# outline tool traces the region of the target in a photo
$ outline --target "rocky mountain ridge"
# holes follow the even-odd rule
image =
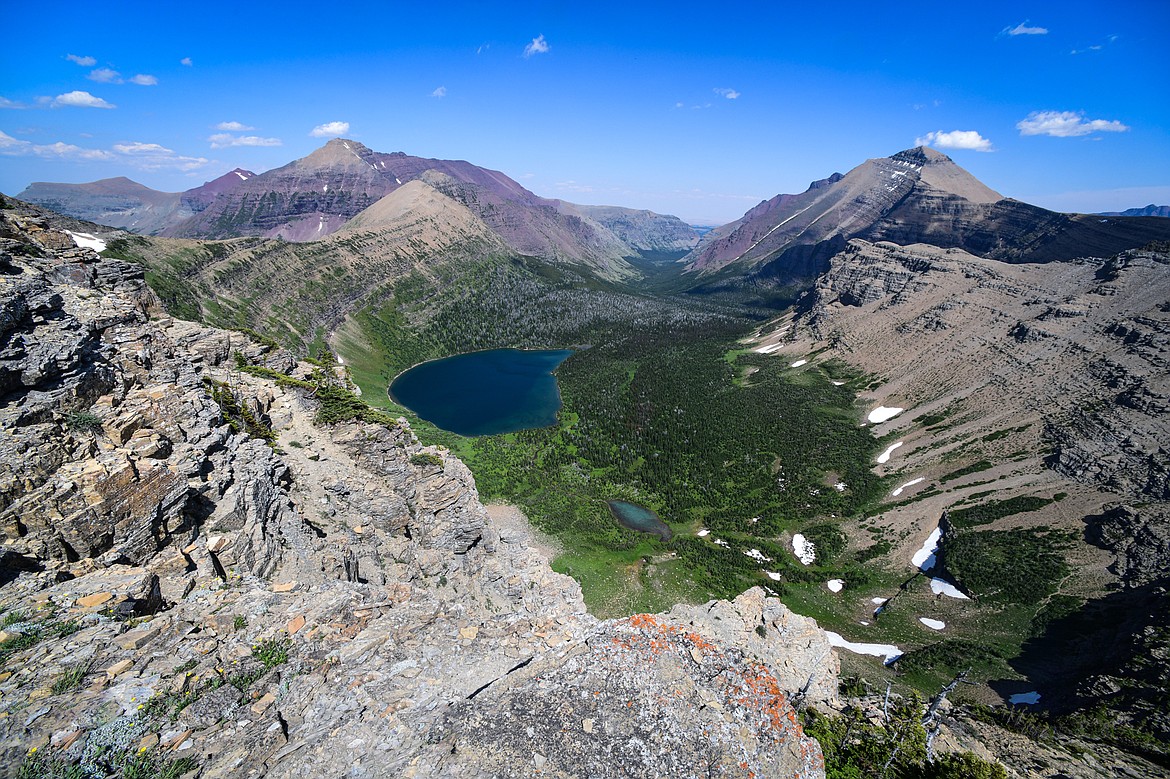
[[[498,526],[480,504],[469,471],[445,450],[422,447],[402,420],[313,424],[346,383],[336,370],[304,363],[242,335],[165,317],[137,266],[100,257],[34,215],[10,207],[0,211],[0,455],[1,609],[0,774],[48,773],[70,767],[95,777],[130,764],[217,776],[249,771],[270,776],[330,775],[342,760],[352,776],[495,776],[504,772],[604,776],[698,773],[715,776],[823,776],[820,748],[797,724],[791,702],[834,705],[837,661],[822,630],[756,589],[735,600],[600,623],[585,612],[576,583],[551,571],[520,525]]]
[[[888,553],[894,565],[908,559],[936,526],[944,530],[938,557],[947,566],[948,544],[965,532],[988,542],[1047,532],[1070,566],[1050,598],[1076,605],[1026,642],[1011,666],[1030,680],[1051,712],[1102,711],[1119,727],[1145,727],[1163,744],[1170,739],[1170,721],[1163,714],[1170,684],[1165,662],[1170,645],[1164,619],[1170,606],[1170,495],[1167,491],[1170,394],[1166,357],[1170,350],[1170,257],[1164,245],[1126,251],[1110,259],[1048,264],[1008,264],[923,244],[905,246],[851,239],[794,312],[765,329],[758,346],[783,361],[810,354],[813,367],[838,358],[877,378],[864,398],[866,404],[902,410],[874,427],[876,434],[898,444],[880,468],[901,485],[885,518],[889,533],[905,539]],[[949,526],[939,518],[980,505],[1011,506],[1018,508],[969,525]],[[964,602],[949,609],[948,627],[959,626],[972,610]],[[1014,576],[1012,564],[1003,561],[995,573],[998,584]],[[967,589],[972,598],[992,597],[990,589]],[[847,534],[862,536],[866,528],[847,525]]]
[[[170,193],[156,191],[124,177],[111,178],[84,184],[32,183],[22,193],[24,200],[76,218],[145,234],[158,233],[193,216],[207,207],[216,196],[226,193],[255,174],[238,168],[186,192]]]
[[[785,282],[808,282],[827,269],[826,261],[850,237],[904,244],[926,243],[946,248],[960,248],[979,256],[1009,262],[1049,262],[1087,256],[1105,257],[1170,236],[1168,225],[1152,218],[1120,218],[1104,220],[1092,215],[1060,214],[1000,196],[940,152],[919,146],[887,157],[868,160],[845,174],[816,181],[801,195],[781,195],[750,210],[743,218],[713,231],[685,259],[687,270],[701,277],[723,270]]]

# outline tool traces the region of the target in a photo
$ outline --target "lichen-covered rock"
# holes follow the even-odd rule
[[[753,659],[741,649],[712,643],[710,634],[667,618],[640,615],[597,626],[583,643],[560,654],[519,667],[452,709],[443,730],[436,762],[417,775],[464,777],[519,775],[617,777],[700,776],[737,777],[812,777],[824,770],[818,742],[804,735],[789,699],[791,688],[782,684],[770,666]]]

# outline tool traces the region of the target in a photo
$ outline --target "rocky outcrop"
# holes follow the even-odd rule
[[[577,582],[553,572],[521,531],[501,535],[479,501],[470,472],[445,450],[422,447],[404,423],[313,425],[318,402],[303,385],[279,384],[238,370],[241,364],[263,365],[305,379],[311,367],[241,336],[161,316],[138,267],[57,245],[50,229],[16,209],[0,210],[0,377],[0,489],[0,611],[0,775],[44,775],[69,764],[92,776],[121,771],[127,760],[221,777],[254,770],[269,776],[495,776],[507,773],[614,776],[690,775],[823,776],[819,746],[799,728],[794,705],[833,703],[837,665],[823,632],[756,589],[729,603],[676,609],[672,614],[600,623],[585,612]]]

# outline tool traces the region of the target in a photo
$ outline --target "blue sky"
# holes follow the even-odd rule
[[[1099,211],[1170,202],[1170,2],[955,3],[899,5],[839,2],[813,8],[781,2],[715,5],[553,2],[512,4],[355,2],[344,3],[17,3],[5,8],[5,27],[27,33],[8,36],[0,55],[0,191],[13,195],[33,181],[79,182],[124,175],[158,190],[183,191],[238,166],[261,172],[305,155],[338,134],[376,149],[471,162],[501,170],[542,196],[646,208],[709,224],[731,221],[764,198],[804,190],[811,181],[923,142],[936,146],[1001,194],[1059,210]]]

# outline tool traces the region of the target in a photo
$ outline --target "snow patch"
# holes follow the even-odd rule
[[[846,490],[848,485],[844,482],[839,482],[833,485],[837,492],[843,492]]]
[[[704,537],[708,535],[711,531],[705,528],[699,530],[696,535],[699,537]]]
[[[325,192],[327,193],[329,188],[327,183],[324,185],[323,186],[323,192]]]
[[[763,354],[770,354],[783,348],[784,344],[782,343],[775,343],[766,346],[762,346],[754,350],[756,353]]]
[[[845,581],[841,579],[831,579],[826,584],[827,588],[832,592],[837,593],[841,591],[845,585]]]
[[[871,603],[877,605],[881,605],[887,602],[889,598],[875,597],[871,599]]]
[[[925,626],[934,630],[941,630],[945,628],[945,623],[937,619],[919,617],[919,621]]]
[[[859,654],[884,657],[884,663],[888,665],[900,657],[903,653],[897,646],[885,644],[849,642],[833,631],[825,631],[831,646],[844,649]]]
[[[90,248],[98,252],[104,251],[107,247],[106,242],[89,233],[76,233],[69,231],[64,231],[71,236],[77,246],[83,248]]]
[[[400,184],[402,184],[401,180],[397,177],[395,177],[396,184],[402,185]]]
[[[807,364],[808,361],[805,359],[801,359],[791,363],[790,367],[797,368]]]
[[[890,494],[895,497],[901,495],[904,489],[916,485],[926,480],[923,478],[916,478],[901,485]]]
[[[936,562],[936,554],[942,532],[940,527],[936,527],[924,542],[921,548],[915,552],[911,559],[911,564],[915,567],[925,572],[931,570],[934,566]]]
[[[754,560],[761,562],[771,562],[772,558],[767,557],[757,549],[754,548],[747,551],[744,551],[743,554]]]
[[[804,537],[803,534],[797,533],[792,537],[792,544],[795,555],[803,565],[810,565],[815,561],[816,557],[815,545]]]
[[[775,581],[779,581],[783,578],[780,573],[765,571],[763,572],[771,579]]]
[[[847,382],[841,381],[834,381],[832,382],[834,386],[842,386]]]
[[[246,181],[249,177],[245,175],[239,171],[233,171],[242,181]]]
[[[931,578],[931,589],[934,594],[940,594],[949,597],[964,600],[969,600],[969,597],[951,583],[942,578]]]
[[[876,463],[883,464],[888,462],[892,454],[895,450],[903,445],[904,441],[898,441],[890,446],[877,458]]]
[[[731,547],[729,543],[722,539],[717,538],[712,542],[715,544],[727,548]]]
[[[1007,701],[1011,704],[1016,704],[1033,705],[1039,702],[1041,696],[1038,691],[1031,691],[1031,692],[1012,694]]]
[[[870,423],[878,424],[888,420],[903,412],[905,408],[897,407],[888,407],[880,406],[869,413],[867,418]]]

